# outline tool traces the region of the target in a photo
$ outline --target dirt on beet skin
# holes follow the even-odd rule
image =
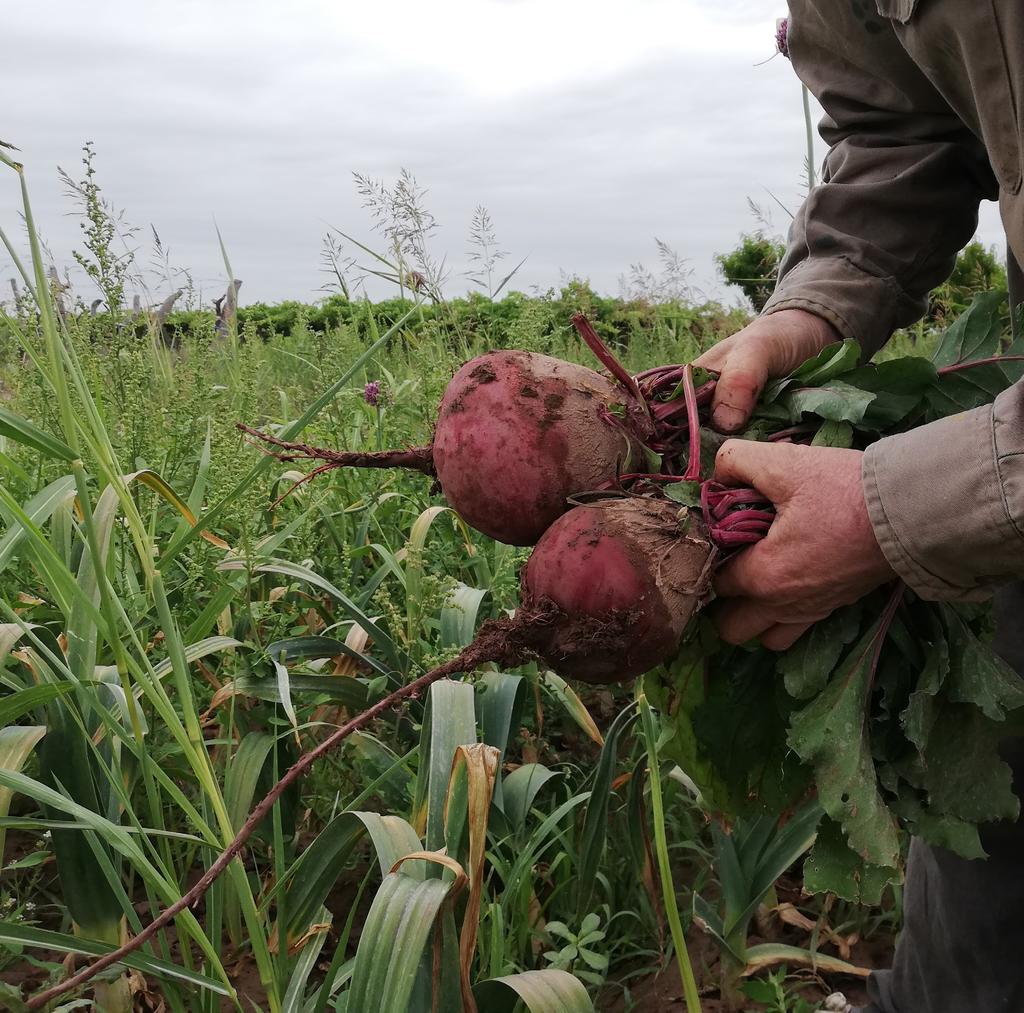
[[[498,351],[466,364],[450,382],[441,403],[433,444],[434,461],[440,484],[448,502],[473,527],[506,543],[533,545],[556,518],[565,512],[570,496],[600,487],[644,457],[639,444],[611,415],[607,409],[622,402],[626,395],[611,379],[583,366],[540,355],[516,351]]]

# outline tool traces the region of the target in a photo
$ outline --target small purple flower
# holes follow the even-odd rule
[[[776,24],[775,41],[778,53],[788,59],[790,55],[788,39],[789,18],[778,18]]]
[[[374,407],[378,406],[381,393],[381,382],[375,380],[365,384],[363,394],[365,402],[369,405]]]

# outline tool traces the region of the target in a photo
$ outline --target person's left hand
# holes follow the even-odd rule
[[[774,503],[777,513],[766,539],[743,550],[721,567],[713,583],[717,595],[724,600],[715,607],[715,621],[722,639],[738,645],[758,636],[765,647],[781,651],[792,645],[810,625],[896,577],[873,534],[861,483],[861,451],[732,439],[723,444],[716,457],[714,479],[727,485],[753,487]]]

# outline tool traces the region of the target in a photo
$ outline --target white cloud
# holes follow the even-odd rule
[[[558,285],[560,269],[585,276],[608,292],[631,262],[652,258],[654,235],[667,240],[692,262],[699,287],[719,294],[712,257],[756,225],[746,208],[748,194],[771,206],[769,191],[790,207],[798,205],[804,134],[798,84],[786,60],[772,59],[774,22],[784,0],[629,0],[394,0],[386,6],[304,0],[285,5],[267,0],[155,3],[53,1],[5,11],[5,72],[19,87],[0,134],[23,149],[38,218],[58,260],[65,265],[80,234],[56,181],[55,165],[74,171],[82,141],[96,141],[100,184],[136,225],[154,223],[180,263],[190,266],[210,291],[224,283],[213,223],[216,216],[248,299],[311,298],[319,284],[319,238],[327,221],[366,237],[370,226],[349,181],[353,169],[392,179],[404,165],[430,190],[429,204],[443,227],[437,239],[457,273],[465,268],[465,231],[476,203],[489,205],[502,243],[516,258],[531,254],[518,285]],[[17,195],[13,178],[0,176],[0,223],[17,232]]]

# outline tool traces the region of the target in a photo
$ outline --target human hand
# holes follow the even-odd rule
[[[731,439],[717,453],[714,478],[723,484],[754,487],[775,504],[776,516],[766,537],[725,562],[716,575],[713,586],[720,599],[714,617],[720,636],[728,643],[741,644],[757,636],[768,649],[783,650],[792,645],[810,625],[826,617],[835,609],[855,601],[896,576],[877,543],[868,514],[861,482],[861,451]]]
[[[774,377],[784,376],[828,345],[843,340],[838,331],[823,318],[800,309],[786,309],[758,318],[746,327],[715,345],[696,360],[694,365],[718,372],[720,376],[716,387],[712,408],[712,425],[724,433],[737,432],[746,423],[767,380]]]

